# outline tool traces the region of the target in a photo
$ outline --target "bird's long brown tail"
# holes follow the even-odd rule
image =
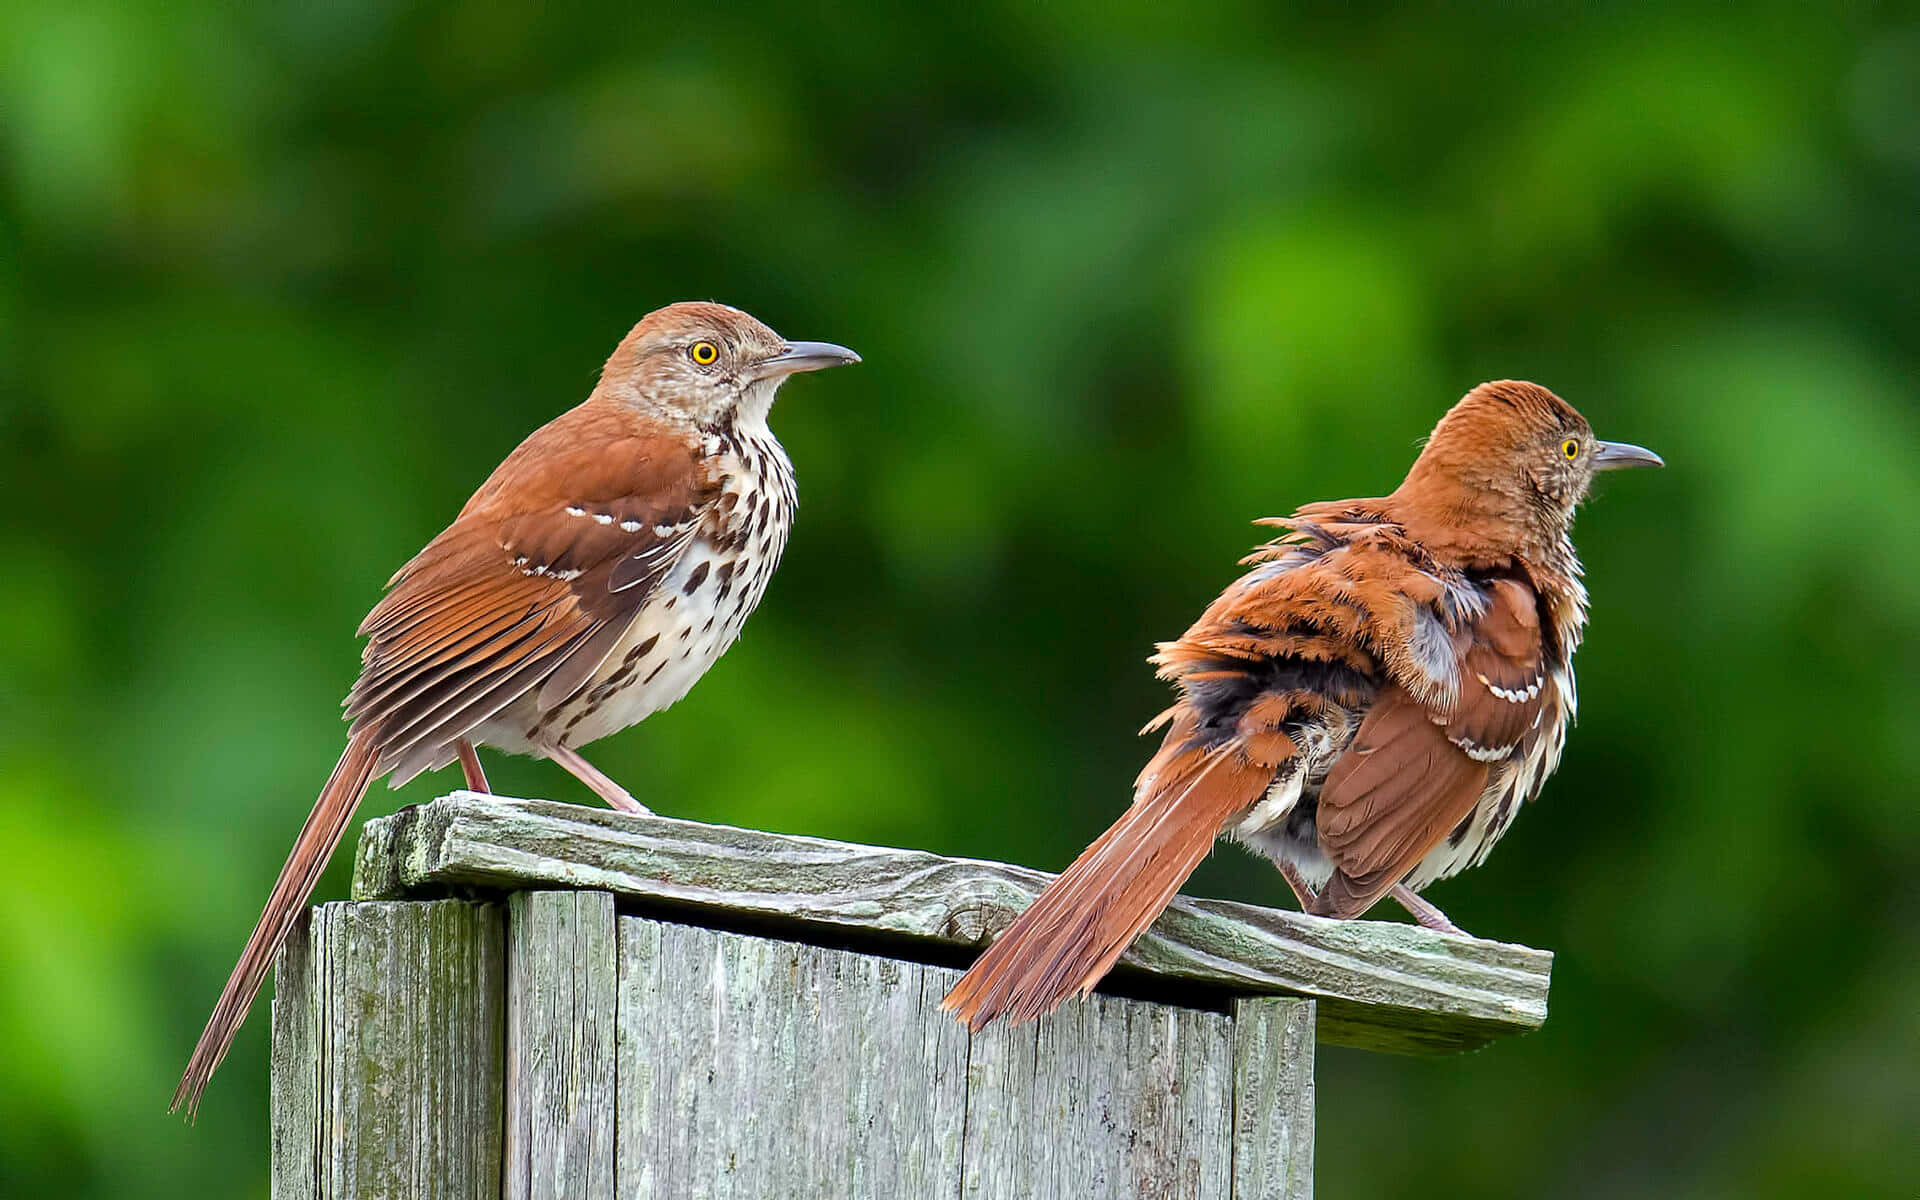
[[[230,1047],[280,947],[315,886],[371,780],[377,752],[369,731],[353,735],[300,833],[262,912],[193,1052],[169,1108],[176,1112],[184,1105],[191,1121],[209,1079]]]
[[[1273,766],[1250,762],[1235,742],[1213,748],[1172,749],[1186,740],[1177,726],[1160,755],[1149,766],[1136,800],[1123,816],[1056,878],[975,963],[941,1004],[976,1031],[1002,1015],[1017,1023],[1047,1014],[1073,993],[1089,993],[1138,936],[1157,918],[1208,852],[1227,822],[1256,802],[1275,775]]]

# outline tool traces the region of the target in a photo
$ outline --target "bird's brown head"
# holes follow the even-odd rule
[[[861,361],[855,352],[828,342],[789,342],[749,314],[725,305],[707,302],[679,302],[645,316],[622,341],[604,365],[597,395],[670,423],[713,428],[737,421],[764,423],[780,384],[792,375]]]
[[[1628,467],[1665,465],[1655,453],[1634,445],[1599,440],[1579,412],[1544,386],[1522,381],[1491,381],[1473,389],[1443,416],[1394,499],[1424,528],[1415,532],[1424,542],[1444,544],[1458,540],[1439,531],[1471,531],[1486,542],[1486,556],[1531,555],[1561,540],[1570,526],[1575,509],[1586,496],[1595,473]]]

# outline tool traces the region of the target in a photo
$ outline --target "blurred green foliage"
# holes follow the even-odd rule
[[[1142,660],[1231,579],[1261,514],[1391,487],[1446,404],[1486,377],[1537,378],[1581,405],[1601,434],[1656,447],[1668,471],[1605,479],[1579,530],[1596,609],[1581,665],[1583,713],[1560,774],[1487,866],[1434,892],[1466,928],[1558,951],[1553,1018],[1539,1035],[1439,1062],[1323,1052],[1318,1174],[1326,1196],[1912,1196],[1920,1096],[1920,735],[1920,417],[1920,16],[1888,6],[1403,8],[1379,13],[1076,2],[968,6],[559,6],[536,19],[502,6],[15,0],[0,13],[0,714],[0,905],[0,1192],[8,1196],[263,1196],[266,1187],[264,1004],[188,1130],[162,1112],[179,1067],[343,735],[333,710],[358,665],[352,630],[379,588],[526,431],[579,399],[627,324],[671,299],[724,298],[792,335],[845,341],[867,364],[790,385],[775,418],[801,477],[802,515],[783,570],[743,641],[683,705],[600,747],[595,761],[670,814],[1061,867],[1120,808],[1148,747],[1133,732],[1166,701]],[[1271,870],[1223,849],[1193,888],[1282,904]],[[590,800],[557,768],[493,759],[500,791]],[[453,786],[446,773],[370,799],[376,813]]]

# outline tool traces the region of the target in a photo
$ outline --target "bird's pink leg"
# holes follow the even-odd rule
[[[487,795],[493,795],[478,756],[474,744],[466,738],[459,738],[454,742],[466,785],[467,790]]]
[[[1294,893],[1302,911],[1307,912],[1316,898],[1316,894],[1295,866],[1288,862],[1276,861],[1276,865],[1283,878]]]
[[[1438,931],[1463,936],[1471,936],[1450,921],[1443,912],[1403,884],[1395,884],[1392,890],[1393,897],[1424,927]]]
[[[547,757],[567,770],[615,809],[641,815],[651,815],[651,810],[634,799],[630,793],[587,761],[577,751],[556,743],[541,747]]]

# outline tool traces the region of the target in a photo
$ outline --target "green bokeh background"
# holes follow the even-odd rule
[[[257,1011],[190,1130],[163,1112],[178,1069],[343,736],[335,710],[358,665],[352,630],[380,587],[528,430],[580,399],[626,326],[671,299],[723,298],[793,335],[852,344],[866,365],[793,383],[774,415],[800,473],[801,516],[783,569],[743,640],[684,704],[599,747],[596,762],[672,815],[1060,867],[1119,810],[1148,747],[1133,732],[1166,701],[1142,659],[1230,580],[1262,514],[1391,487],[1449,401],[1492,376],[1541,380],[1583,408],[1601,435],[1656,447],[1670,469],[1604,479],[1578,530],[1594,600],[1578,725],[1560,773],[1486,866],[1432,893],[1469,930],[1557,950],[1552,1019],[1542,1032],[1452,1060],[1321,1054],[1318,1184],[1326,1197],[1913,1196],[1920,1108],[1920,703],[1920,416],[1920,14],[1890,5],[1333,10],[1067,2],[934,7],[573,5],[534,18],[501,6],[13,0],[0,21],[0,851],[0,1193],[10,1196],[264,1196],[266,1024]],[[1285,904],[1272,871],[1223,848],[1190,886],[1207,894]],[[557,767],[491,759],[500,791],[589,800]],[[453,787],[446,772],[369,799],[372,815]]]

